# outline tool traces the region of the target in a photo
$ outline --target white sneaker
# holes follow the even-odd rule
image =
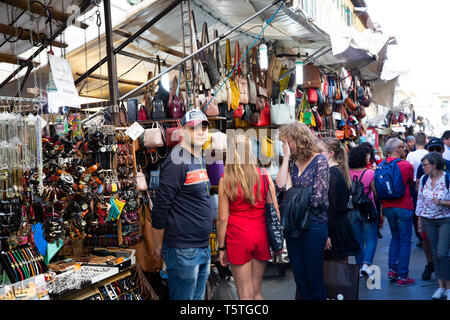
[[[432,296],[432,299],[435,300],[440,300],[446,297],[446,290],[443,288],[438,288]],[[448,292],[449,290],[447,290],[447,294]],[[448,295],[447,295],[447,299],[448,299]]]
[[[360,271],[360,274],[366,278],[368,278],[370,276],[368,266],[367,264],[363,264],[363,265]]]

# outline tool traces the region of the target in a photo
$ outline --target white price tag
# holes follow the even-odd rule
[[[342,116],[341,114],[337,112],[333,112],[332,114],[334,119],[337,120],[342,120]]]
[[[134,142],[145,130],[138,122],[134,122],[125,132]]]

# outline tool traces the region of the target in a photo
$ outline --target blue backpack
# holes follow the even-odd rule
[[[375,171],[374,178],[374,182],[377,193],[380,200],[388,200],[401,198],[405,194],[406,186],[404,185],[402,176],[398,163],[402,159],[396,159],[388,163],[384,159]]]

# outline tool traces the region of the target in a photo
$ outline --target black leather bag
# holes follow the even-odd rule
[[[274,203],[267,203],[266,201],[265,207],[267,228],[268,234],[268,238],[270,246],[274,252],[279,251],[283,249],[284,237],[281,223],[278,216]],[[264,175],[264,184],[267,189],[267,193],[271,198],[273,202],[273,198],[269,186],[268,175]]]
[[[308,230],[310,226],[310,202],[313,190],[313,185],[309,185],[311,186],[297,188],[293,187],[284,192],[280,205],[280,212],[282,220],[281,222],[284,229],[285,235],[296,238],[300,237],[300,234]]]
[[[138,115],[138,103],[137,99],[133,98],[134,99],[127,99],[126,103],[127,105],[127,122],[130,123],[135,123],[133,122],[137,121]]]
[[[154,120],[158,120],[167,118],[167,116],[166,109],[162,100],[157,100],[155,99],[152,103],[151,114],[151,118]]]
[[[324,278],[327,294],[327,298],[331,300],[337,300],[341,299],[346,300],[359,300],[359,266],[354,264],[339,263],[328,261],[324,261]]]

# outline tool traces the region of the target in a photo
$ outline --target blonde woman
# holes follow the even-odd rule
[[[236,284],[238,295],[241,300],[263,300],[261,289],[261,285],[266,263],[271,257],[267,233],[265,210],[265,203],[274,203],[279,217],[278,206],[273,183],[266,171],[257,167],[255,157],[252,152],[251,143],[248,137],[239,134],[234,140],[235,146],[232,159],[227,158],[224,173],[219,184],[219,208],[217,224],[218,244],[220,254],[219,259],[223,266],[230,264]],[[267,194],[270,190],[272,197]]]
[[[324,250],[328,236],[327,219],[329,176],[329,169],[327,159],[322,155],[316,138],[307,126],[297,121],[281,128],[280,135],[283,145],[284,157],[279,173],[276,179],[277,188],[281,191],[285,191],[292,187],[301,188],[312,186],[312,192],[309,206],[310,212],[310,226],[308,230],[300,233],[300,229],[285,235],[289,258],[297,287],[298,297],[302,300],[327,300],[327,295],[324,281],[323,270]]]

